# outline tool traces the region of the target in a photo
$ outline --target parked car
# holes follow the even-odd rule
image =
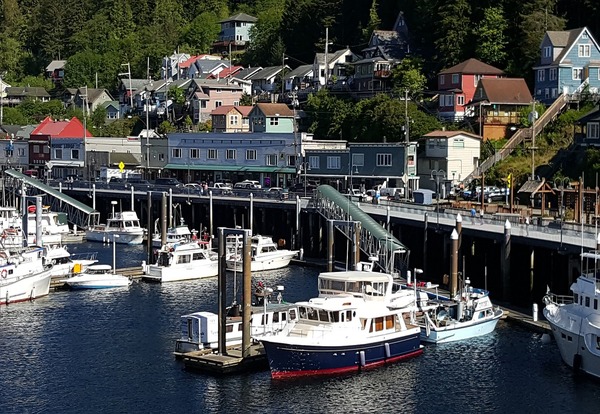
[[[234,189],[261,189],[261,186],[258,181],[248,180],[244,180],[244,181],[234,184]]]
[[[165,186],[178,187],[183,187],[183,185],[180,181],[175,178],[156,178],[154,184],[157,185]]]
[[[217,182],[211,187],[210,187],[211,189],[226,190],[231,190],[232,188],[232,187],[229,183]]]
[[[265,193],[266,197],[271,198],[284,199],[288,199],[288,195],[289,197],[288,191],[280,187],[271,187],[267,189],[265,189]]]

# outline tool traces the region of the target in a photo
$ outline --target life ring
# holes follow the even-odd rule
[[[8,273],[6,269],[3,269],[0,273],[0,275],[3,276],[1,277],[5,279],[6,278]]]

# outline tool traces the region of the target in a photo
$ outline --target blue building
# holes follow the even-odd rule
[[[600,47],[586,27],[565,31],[547,31],[543,39],[540,48],[541,52],[539,64],[534,66],[535,78],[534,99],[545,104],[551,104],[561,94],[572,94],[581,92],[584,88],[589,87],[590,92],[597,93],[600,86]]]

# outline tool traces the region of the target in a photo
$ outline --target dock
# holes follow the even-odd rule
[[[227,374],[268,369],[268,361],[262,345],[258,344],[251,344],[249,352],[250,355],[246,358],[242,357],[242,352],[241,345],[227,347],[226,354],[218,354],[209,349],[184,353],[175,353],[177,358],[182,360],[186,370],[206,372],[214,374]]]

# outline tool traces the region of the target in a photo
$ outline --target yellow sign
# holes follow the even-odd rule
[[[125,166],[125,164],[121,161],[118,165],[119,168],[121,172],[122,172]]]
[[[507,177],[507,187],[510,188],[511,188],[512,180],[512,173],[508,173],[510,174]]]

